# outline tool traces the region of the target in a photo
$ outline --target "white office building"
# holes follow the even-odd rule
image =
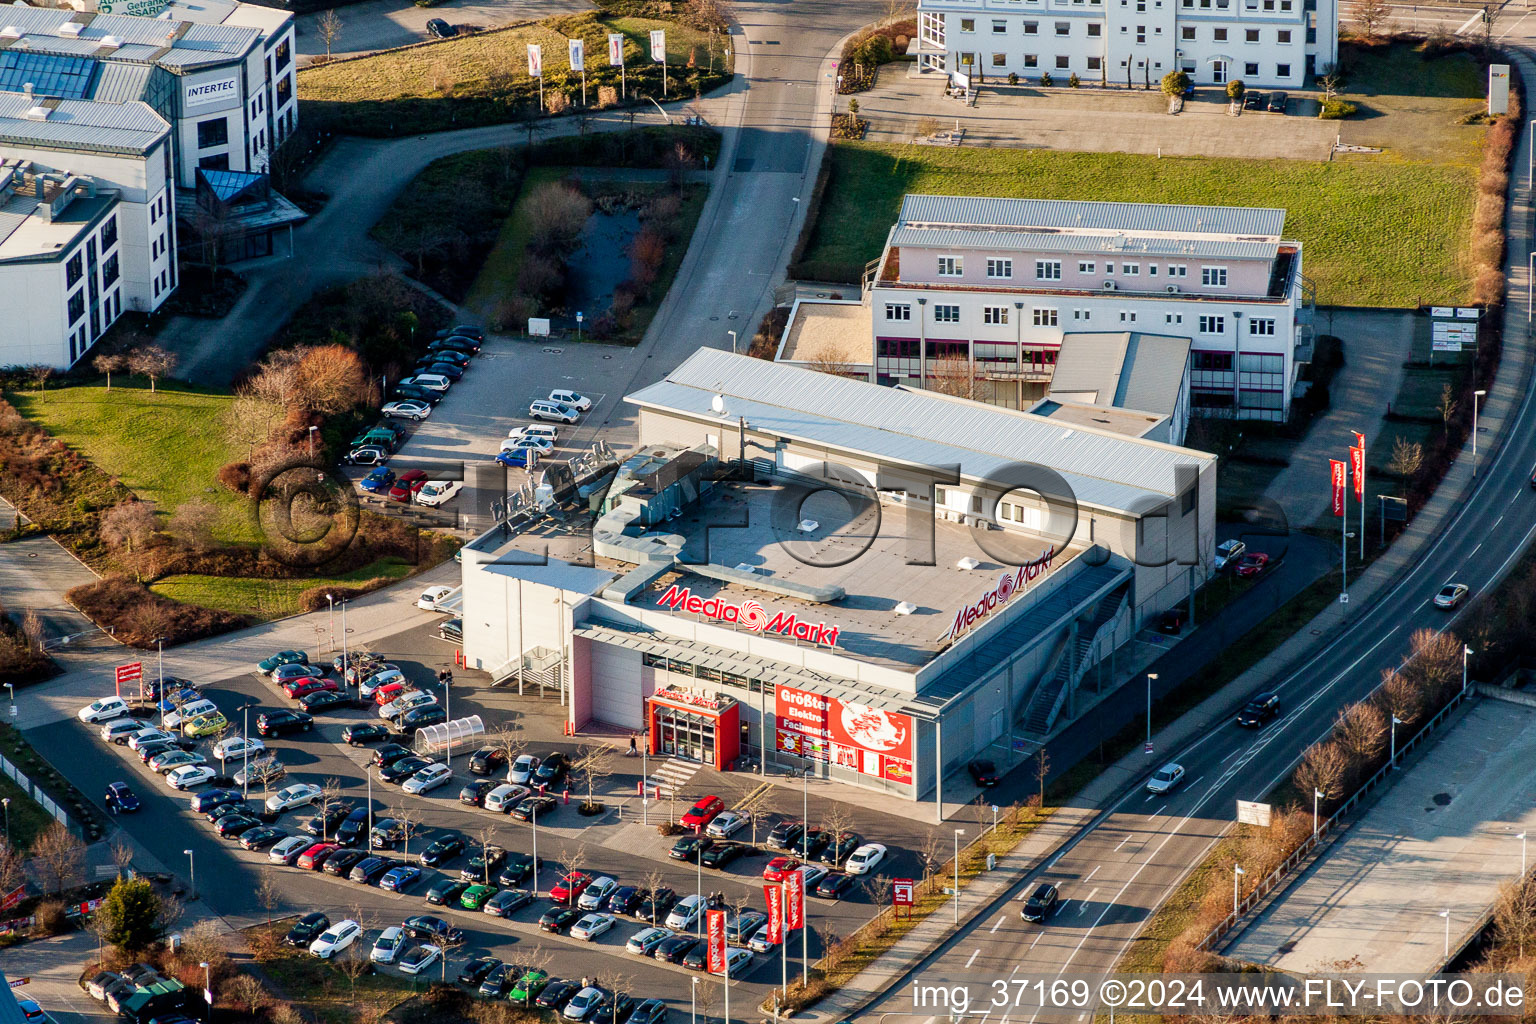
[[[919,56],[924,68],[946,72],[972,85],[1013,74],[1035,83],[1048,73],[1056,85],[1065,85],[1074,73],[1084,82],[1155,87],[1164,74],[1182,69],[1198,84],[1220,85],[1236,79],[1251,87],[1304,87],[1320,70],[1336,63],[1338,48],[1338,0],[919,0]]]

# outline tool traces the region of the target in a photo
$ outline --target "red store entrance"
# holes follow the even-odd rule
[[[728,698],[708,698],[680,691],[665,690],[646,698],[647,744],[651,756],[669,756],[710,764],[718,770],[727,770],[738,757],[740,740],[740,711],[738,703]]]

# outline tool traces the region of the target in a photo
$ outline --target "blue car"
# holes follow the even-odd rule
[[[387,872],[379,882],[379,887],[384,890],[396,892],[403,892],[420,879],[423,874],[419,868],[413,865],[402,865],[393,868]]]
[[[387,493],[396,481],[396,475],[394,471],[380,465],[372,470],[361,482],[360,486],[365,490],[372,493]]]
[[[499,452],[493,459],[504,466],[521,468],[527,466],[527,453],[533,449],[516,449]]]
[[[201,693],[195,689],[189,688],[184,688],[172,695],[168,695],[159,701],[157,706],[160,711],[168,713],[172,712],[182,703],[201,698]]]
[[[130,813],[137,812],[140,808],[140,801],[125,782],[113,782],[107,786],[104,801],[108,809],[115,813]]]

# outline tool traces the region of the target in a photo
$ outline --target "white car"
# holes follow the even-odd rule
[[[444,480],[429,480],[416,494],[415,500],[418,505],[433,507],[439,506],[454,498],[463,488],[461,481]]]
[[[686,931],[692,929],[699,919],[706,905],[705,901],[701,895],[694,894],[686,897],[676,904],[665,920],[665,926],[677,931]]]
[[[601,1003],[605,1000],[606,994],[603,989],[593,986],[589,986],[580,990],[566,1005],[560,1014],[564,1019],[572,1021],[585,1021]]]
[[[542,455],[553,451],[554,443],[545,438],[539,437],[523,437],[519,438],[509,438],[502,441],[500,445],[500,451],[504,452],[513,451],[533,450],[538,452]]]
[[[593,941],[600,935],[612,928],[616,921],[615,915],[604,913],[593,913],[584,916],[574,925],[569,930],[570,937],[584,941]]]
[[[280,813],[298,807],[313,804],[322,798],[322,790],[318,785],[307,783],[298,783],[287,787],[268,797],[265,803],[266,810],[270,813]]]
[[[541,764],[541,759],[537,756],[529,754],[522,754],[514,762],[508,772],[508,782],[520,785],[529,785],[535,772]]]
[[[110,696],[98,700],[80,710],[77,714],[78,720],[88,723],[100,723],[129,714],[130,710],[128,703],[122,697]]]
[[[212,700],[203,698],[188,702],[180,706],[176,710],[165,715],[163,724],[166,729],[178,729],[182,724],[200,716],[212,714],[219,710],[217,706]]]
[[[437,606],[437,602],[445,598],[448,594],[452,593],[454,588],[446,585],[435,585],[423,591],[417,601],[417,607],[422,610],[435,611]]]
[[[406,793],[419,794],[427,792],[445,784],[452,778],[453,773],[450,767],[444,764],[434,763],[419,770],[402,784],[402,791]]]
[[[555,389],[548,395],[548,401],[564,404],[581,412],[586,412],[591,408],[592,402],[590,398],[572,390],[564,389]]]
[[[560,422],[574,424],[579,420],[580,414],[578,410],[562,403],[539,400],[530,404],[528,416],[532,419]]]
[[[510,813],[511,809],[530,795],[531,791],[528,787],[509,784],[500,785],[491,790],[484,798],[483,807],[487,810],[502,813]]]
[[[217,773],[210,765],[184,765],[170,771],[166,776],[166,781],[173,789],[186,790],[209,782]]]
[[[732,811],[725,811],[711,820],[705,830],[707,836],[720,839],[727,839],[746,826],[748,822],[746,816],[738,812]]]
[[[378,689],[395,682],[406,683],[406,678],[396,666],[389,665],[363,679],[359,686],[359,693],[362,698],[372,698]]]
[[[290,836],[277,842],[268,852],[269,861],[278,864],[285,864],[290,856],[294,856],[313,845],[316,841],[310,836]]]
[[[1444,610],[1452,610],[1456,608],[1465,600],[1469,593],[1469,588],[1466,584],[1458,583],[1448,583],[1442,587],[1434,599],[1433,603],[1436,608]]]
[[[524,426],[519,426],[509,429],[508,439],[519,439],[529,437],[545,438],[553,444],[557,442],[559,437],[559,428],[546,424],[531,424]]]
[[[867,843],[857,848],[849,857],[844,867],[847,873],[853,875],[863,875],[868,873],[884,861],[887,853],[887,848],[881,844]]]
[[[411,399],[406,399],[389,402],[381,410],[384,416],[420,421],[428,418],[431,414],[432,408],[430,404],[422,401]]]
[[[577,904],[578,909],[598,911],[618,887],[617,881],[609,876],[600,876],[589,883],[578,899]]]
[[[446,377],[439,374],[419,374],[413,377],[400,381],[400,385],[410,385],[440,392],[448,391],[452,382]]]
[[[1242,541],[1235,539],[1230,539],[1216,546],[1214,568],[1216,572],[1222,572],[1230,568],[1235,568],[1238,562],[1246,552],[1246,544]]]
[[[748,949],[739,947],[733,947],[728,949],[726,957],[726,964],[729,977],[739,977],[750,969],[755,955]]]
[[[135,733],[127,740],[129,748],[136,751],[146,744],[163,740],[175,742],[176,737],[167,731],[156,728],[145,728]]]
[[[437,699],[434,694],[424,691],[414,691],[403,695],[384,705],[379,710],[379,718],[387,720],[395,718],[413,709],[437,703]]]
[[[249,738],[236,736],[219,741],[213,748],[214,757],[224,762],[233,758],[242,758],[248,755],[253,756],[266,752],[267,748],[263,740],[256,738]]]
[[[312,955],[322,959],[328,959],[348,948],[363,933],[360,925],[356,920],[346,919],[333,925],[309,945],[308,950]]]
[[[398,962],[398,966],[402,973],[416,975],[436,964],[443,954],[439,946],[425,944],[412,947]]]
[[[377,938],[370,953],[370,958],[374,963],[390,964],[394,963],[408,943],[403,930],[400,926],[391,926],[384,929]]]
[[[675,933],[668,929],[660,927],[646,927],[632,936],[627,942],[625,948],[628,953],[639,955],[650,955],[655,948],[668,938],[673,938]]]
[[[1146,788],[1148,792],[1154,795],[1164,795],[1170,793],[1181,784],[1185,776],[1185,768],[1178,763],[1170,762],[1160,768],[1147,783]]]
[[[770,942],[768,937],[771,929],[771,923],[764,922],[747,942],[747,948],[758,953],[767,953],[778,947],[778,943]]]

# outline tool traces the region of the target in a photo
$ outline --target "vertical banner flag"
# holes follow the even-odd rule
[[[665,63],[666,53],[665,30],[651,30],[650,35],[651,58],[653,62]]]
[[[1357,500],[1364,502],[1365,462],[1365,435],[1358,432],[1354,432],[1357,442],[1357,446],[1351,449],[1351,459],[1354,476],[1354,489]]]
[[[583,70],[585,62],[584,45],[584,40],[580,38],[573,38],[568,41],[568,52],[571,71],[579,72]]]
[[[764,886],[765,899],[768,916],[767,941],[771,944],[777,945],[783,942],[783,886],[769,884]]]
[[[527,44],[528,67],[530,76],[536,78],[542,78],[542,63],[541,46],[537,44]]]
[[[1338,460],[1330,460],[1332,493],[1332,514],[1336,517],[1344,516],[1345,496],[1347,481],[1347,464]]]
[[[609,33],[608,38],[608,62],[610,66],[622,66],[624,62],[623,53],[624,36],[620,33]]]
[[[710,973],[723,974],[725,970],[727,948],[725,922],[726,912],[722,910],[710,910],[706,912],[707,932],[707,949],[708,969]]]
[[[785,893],[787,925],[788,930],[795,930],[804,927],[804,874],[797,870],[785,877]]]

